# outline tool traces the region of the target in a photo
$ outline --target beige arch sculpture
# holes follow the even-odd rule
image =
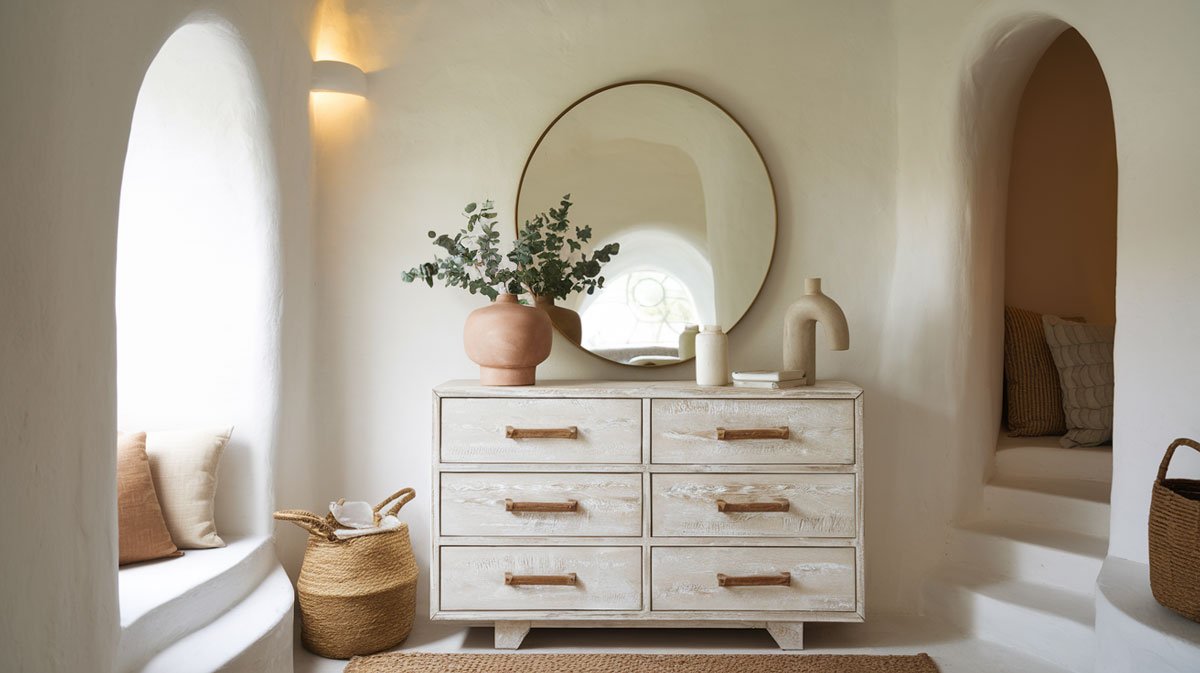
[[[804,370],[807,380],[806,385],[813,385],[816,381],[815,363],[816,359],[816,325],[819,321],[824,326],[830,341],[830,350],[849,350],[849,334],[848,325],[843,311],[837,303],[821,292],[821,278],[807,278],[805,282],[805,295],[788,308],[785,319],[784,348],[784,370]]]

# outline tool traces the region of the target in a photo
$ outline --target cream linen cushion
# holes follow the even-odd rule
[[[1054,316],[1044,316],[1042,320],[1047,343],[1059,372],[1067,430],[1059,443],[1065,447],[1094,446],[1110,442],[1112,437],[1114,388],[1113,350],[1114,344],[1114,328],[1068,321]]]
[[[212,430],[190,431],[152,431],[147,434],[147,452],[162,512],[174,543],[180,548],[191,549],[221,547],[226,544],[217,534],[214,516],[214,502],[217,484],[217,471],[220,458],[232,432],[231,427]]]
[[[181,555],[173,541],[164,521],[151,473],[146,451],[146,433],[119,433],[117,437],[117,476],[119,565]]]

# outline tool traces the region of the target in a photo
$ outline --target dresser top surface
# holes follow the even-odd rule
[[[532,386],[482,386],[475,380],[452,380],[433,389],[439,397],[537,398],[592,397],[629,398],[677,398],[786,399],[829,398],[854,399],[863,394],[861,388],[849,382],[820,380],[815,385],[781,389],[735,387],[731,386],[699,386],[693,381],[622,381],[600,380],[554,380],[542,381]]]

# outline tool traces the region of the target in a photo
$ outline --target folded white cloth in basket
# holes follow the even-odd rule
[[[331,502],[329,506],[330,512],[338,523],[346,527],[356,529],[364,529],[373,528],[377,525],[374,520],[374,511],[369,503],[360,501],[341,502]]]
[[[386,515],[381,518],[380,525],[369,528],[355,529],[339,529],[335,531],[335,535],[340,539],[344,539],[368,535],[375,534],[395,529],[401,525],[400,521],[396,516]]]

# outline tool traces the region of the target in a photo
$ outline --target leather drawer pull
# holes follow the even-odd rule
[[[717,573],[718,585],[722,587],[768,586],[790,586],[791,582],[791,572],[782,572],[780,573],[764,575],[731,576],[721,573]]]
[[[790,509],[790,501],[784,499],[768,502],[759,502],[731,503],[721,499],[717,499],[716,504],[718,511],[723,513],[746,512],[788,512]]]
[[[506,426],[505,431],[505,437],[508,439],[578,439],[578,430],[576,426],[570,426],[562,428],[516,428],[512,426]]]
[[[510,572],[506,572],[504,578],[505,585],[512,586],[573,586],[577,584],[577,575],[574,573],[568,573],[561,575],[515,575]]]
[[[787,427],[765,428],[755,428],[735,429],[719,427],[716,430],[717,439],[722,441],[756,439],[781,439],[785,440],[790,438],[790,429]]]
[[[562,502],[528,502],[514,501],[510,499],[505,499],[505,510],[509,512],[578,512],[578,501],[574,500],[569,500]]]

